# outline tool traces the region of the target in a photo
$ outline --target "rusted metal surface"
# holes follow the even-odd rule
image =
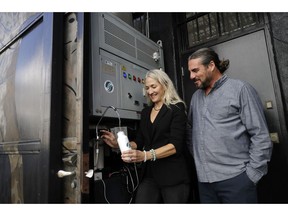
[[[70,13],[65,15],[65,32],[64,43],[65,47],[64,68],[64,101],[63,105],[64,109],[63,113],[64,117],[63,150],[63,161],[72,155],[73,163],[64,163],[64,169],[77,172],[74,176],[70,176],[64,179],[64,195],[66,203],[81,203],[81,188],[83,181],[82,153],[82,105],[82,90],[83,86],[82,81],[83,72],[82,65],[82,41],[79,37],[79,26],[77,13]],[[70,143],[66,141],[70,139]]]

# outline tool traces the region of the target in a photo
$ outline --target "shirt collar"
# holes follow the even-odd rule
[[[222,77],[215,82],[212,88],[212,90],[219,88],[221,86],[227,81],[228,77],[225,73]]]

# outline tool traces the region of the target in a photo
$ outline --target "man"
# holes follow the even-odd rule
[[[229,65],[229,60],[220,61],[217,53],[208,48],[203,48],[192,54],[188,59],[188,66],[190,74],[190,78],[194,83],[198,89],[192,96],[188,117],[189,122],[191,127],[188,130],[188,147],[194,158],[197,173],[200,199],[200,203],[257,203],[257,190],[256,186],[261,177],[267,173],[267,164],[270,159],[272,151],[272,144],[269,134],[262,104],[256,91],[252,86],[243,81],[229,78],[227,75],[223,74]]]

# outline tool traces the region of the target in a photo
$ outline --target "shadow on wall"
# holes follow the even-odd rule
[[[258,193],[259,203],[266,203],[277,204],[288,203],[288,169],[286,169],[287,165],[285,165],[285,161],[286,161],[285,157],[283,153],[277,144],[274,144],[273,151],[270,163],[269,162],[268,172],[266,176],[265,176],[259,181],[258,186]]]

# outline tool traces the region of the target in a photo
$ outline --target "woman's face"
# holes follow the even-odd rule
[[[153,103],[157,103],[163,101],[163,99],[165,91],[162,85],[157,81],[149,77],[147,77],[145,81],[145,89],[147,94]]]

